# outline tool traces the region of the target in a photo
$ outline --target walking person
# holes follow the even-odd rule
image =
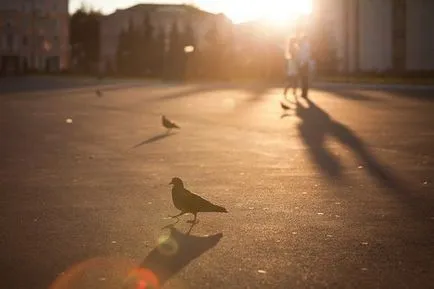
[[[299,75],[301,83],[302,95],[300,95],[304,98],[308,97],[309,82],[309,78],[311,61],[311,49],[310,44],[306,35],[302,35],[299,46],[298,56],[299,68]]]
[[[289,88],[292,88],[293,94],[295,97],[298,84],[298,62],[297,64],[298,58],[298,48],[296,39],[293,36],[289,41],[288,46],[286,50],[285,57],[287,61],[287,82],[284,90],[284,94],[285,98],[287,96],[287,92]]]

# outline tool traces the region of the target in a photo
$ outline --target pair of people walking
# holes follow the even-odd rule
[[[301,85],[302,94],[300,95],[304,98],[307,98],[309,86],[309,79],[311,59],[311,51],[307,36],[302,36],[299,41],[294,37],[289,40],[288,46],[286,50],[287,68],[287,83],[284,90],[284,95],[287,96],[288,89],[292,88],[293,94],[295,96],[299,81]]]

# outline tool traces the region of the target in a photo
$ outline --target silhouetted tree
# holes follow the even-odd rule
[[[191,46],[196,47],[196,39],[194,30],[191,21],[190,21],[186,24],[182,37],[182,39],[184,46]]]
[[[165,47],[166,38],[166,34],[164,28],[160,28],[155,36],[155,37],[152,56],[153,56],[152,61],[153,76],[163,77],[163,69],[165,62],[166,50],[165,52],[166,46]]]
[[[127,60],[129,51],[128,46],[128,31],[123,29],[119,35],[119,37],[117,51],[117,69],[119,73],[124,74],[126,71]]]
[[[195,34],[191,21],[188,21],[182,34],[181,33],[181,37],[182,49],[185,51],[181,57],[180,62],[181,60],[180,66],[183,70],[182,73],[185,79],[188,78],[192,78],[195,74],[196,66],[197,46]],[[188,47],[193,50],[184,50],[184,49]]]
[[[143,17],[142,31],[140,47],[140,52],[138,56],[141,61],[140,61],[142,73],[148,75],[151,73],[155,55],[156,50],[155,49],[154,28],[152,25],[149,14],[147,13]]]
[[[233,78],[235,74],[237,66],[238,59],[235,53],[235,45],[233,31],[228,32],[222,39],[221,52],[221,63],[223,64],[220,68],[220,72],[223,78],[228,80]]]
[[[99,61],[100,47],[100,21],[101,13],[84,5],[70,16],[70,43],[72,48],[71,53],[71,58],[76,69],[83,72],[91,72],[95,70]]]
[[[218,30],[216,21],[205,35],[206,45],[201,56],[202,60],[201,62],[207,66],[202,66],[200,71],[208,77],[215,78],[219,78],[223,75],[221,70],[224,64],[223,61],[222,62],[225,48],[223,43],[222,38]]]
[[[126,65],[127,69],[126,74],[132,76],[138,75],[141,68],[141,64],[140,60],[142,51],[140,45],[140,39],[141,34],[139,29],[135,25],[132,19],[129,20],[127,35],[126,33],[127,44]]]
[[[214,76],[215,69],[217,62],[215,58],[215,48],[217,36],[216,35],[217,31],[214,26],[209,30],[207,31],[204,37],[205,43],[204,41],[204,45],[199,62],[200,60],[200,65],[199,70],[201,75],[206,78],[210,78]]]
[[[165,66],[169,69],[168,78],[174,78],[179,79],[182,69],[182,58],[184,55],[184,47],[178,25],[176,21],[172,24],[169,39],[169,49],[167,57],[168,61],[167,66]]]
[[[128,25],[127,29],[122,30],[119,36],[117,51],[117,56],[118,70],[120,74],[131,76],[137,74],[137,70],[139,66],[137,59],[138,55],[140,51],[137,44],[137,40],[138,32],[135,27],[132,19],[130,19]]]
[[[333,37],[332,30],[329,23],[325,23],[321,20],[316,23],[314,33],[311,38],[312,44],[312,50],[313,58],[315,59],[318,73],[325,74],[335,73],[338,69],[339,62],[337,54],[335,39]]]

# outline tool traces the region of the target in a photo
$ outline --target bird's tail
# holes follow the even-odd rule
[[[217,212],[228,213],[227,209],[221,206],[220,206],[213,204],[208,204],[210,205],[206,207],[208,208],[204,208],[204,212]]]
[[[178,124],[173,123],[173,127],[179,129],[181,128],[177,125]]]

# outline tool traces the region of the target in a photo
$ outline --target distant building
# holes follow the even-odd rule
[[[314,6],[313,17],[323,25],[329,25],[333,31],[332,35],[334,39],[338,56],[340,60],[340,70],[344,72],[397,72],[397,73],[434,71],[434,0],[317,0]]]
[[[225,34],[230,32],[232,28],[232,24],[228,18],[221,14],[213,14],[188,5],[140,4],[126,9],[118,10],[111,14],[101,17],[100,35],[101,39],[100,63],[103,68],[109,66],[116,70],[116,55],[120,33],[128,28],[129,22],[132,21],[137,28],[140,28],[146,15],[150,16],[150,21],[156,32],[162,29],[166,34],[166,50],[169,43],[169,30],[176,21],[181,32],[185,29],[186,24],[191,23],[195,34],[197,48],[202,48],[206,43],[205,35],[216,23],[219,33]]]
[[[58,71],[68,68],[69,36],[68,0],[0,0],[0,72],[5,73],[21,72],[31,69],[42,71]]]

